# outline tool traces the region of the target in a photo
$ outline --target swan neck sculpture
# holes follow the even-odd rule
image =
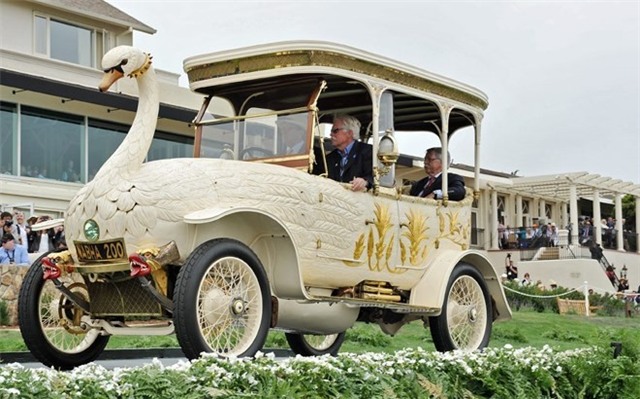
[[[134,120],[125,138],[116,150],[102,166],[96,176],[96,180],[106,173],[115,173],[121,175],[133,172],[141,167],[146,157],[152,142],[157,123],[159,108],[159,91],[151,56],[135,48],[128,46],[119,46],[109,51],[103,58],[102,64],[105,74],[99,87],[99,91],[106,91],[117,81],[125,76],[136,79],[138,87],[138,94],[139,100]]]

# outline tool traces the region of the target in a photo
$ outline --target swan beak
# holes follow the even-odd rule
[[[101,92],[105,92],[118,80],[124,76],[124,74],[120,72],[115,69],[110,69],[109,71],[104,73],[101,83],[98,87]]]

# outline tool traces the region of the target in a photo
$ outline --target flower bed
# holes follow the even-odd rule
[[[165,367],[157,360],[143,367],[108,370],[95,364],[79,367],[69,373],[43,369],[27,369],[18,364],[0,366],[0,398],[211,398],[373,398],[531,398],[640,398],[640,369],[635,358],[624,355],[614,359],[609,348],[593,348],[562,352],[556,352],[546,346],[541,350],[530,348],[514,349],[509,345],[499,349],[490,348],[481,353],[466,354],[459,352],[442,353],[425,351],[419,348],[399,351],[394,354],[370,353],[360,355],[342,354],[338,357],[296,358],[277,360],[271,355],[259,354],[256,359],[220,359],[210,356]]]

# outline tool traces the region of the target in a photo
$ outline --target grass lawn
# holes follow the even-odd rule
[[[509,343],[515,347],[530,346],[540,348],[547,344],[556,350],[565,350],[600,344],[606,345],[610,342],[616,340],[623,334],[640,348],[640,317],[630,318],[599,316],[587,317],[576,315],[561,315],[554,313],[540,313],[532,311],[521,310],[513,313],[513,320],[494,324],[490,346],[499,348]],[[340,352],[350,352],[359,353],[371,351],[380,352],[391,352],[408,347],[421,347],[427,350],[434,350],[429,330],[424,328],[421,322],[417,321],[403,327],[394,338],[383,334],[377,326],[359,323],[347,332],[347,337]],[[130,337],[116,336],[110,339],[107,349],[128,348],[178,347],[176,336],[165,336],[161,337],[145,336]],[[19,332],[15,330],[0,330],[0,352],[19,351],[27,350]],[[265,348],[288,348],[284,334],[280,332],[270,332]]]

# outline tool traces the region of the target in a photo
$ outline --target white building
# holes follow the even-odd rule
[[[116,92],[99,93],[96,88],[102,74],[99,63],[104,53],[119,44],[133,45],[133,30],[153,34],[156,30],[101,0],[0,0],[0,182],[0,204],[3,209],[22,209],[27,215],[40,214],[63,217],[68,202],[123,139],[134,116],[137,103],[135,87],[130,80],[120,79]],[[617,234],[613,247],[619,250],[606,250],[605,255],[618,266],[625,263],[632,288],[640,284],[640,239],[636,233],[623,236],[621,197],[627,193],[636,197],[636,215],[640,215],[640,186],[584,172],[525,178],[497,172],[481,170],[480,197],[475,203],[472,218],[472,246],[486,250],[500,268],[505,254],[500,251],[499,222],[512,228],[532,226],[543,221],[554,222],[559,226],[578,226],[580,215],[591,214],[596,221],[611,215],[617,220]],[[201,103],[201,97],[178,85],[179,74],[156,70],[161,81],[161,104],[157,131],[147,160],[192,156],[193,130],[190,125]],[[401,156],[396,177],[413,180],[423,177],[422,160]],[[575,285],[586,279],[602,281],[602,270],[597,269],[592,273],[567,272],[565,283]],[[473,171],[464,165],[454,165],[452,171],[463,175],[469,187],[473,186]],[[514,252],[518,250],[517,230],[507,230],[506,241]],[[548,278],[540,260],[531,275],[544,281]],[[602,227],[598,223],[593,238],[602,244]],[[571,230],[573,244],[579,241],[578,228]],[[640,216],[633,227],[640,232]],[[557,263],[550,266],[550,274],[559,267]],[[522,270],[531,268],[523,262]],[[555,278],[562,285],[563,278]]]

